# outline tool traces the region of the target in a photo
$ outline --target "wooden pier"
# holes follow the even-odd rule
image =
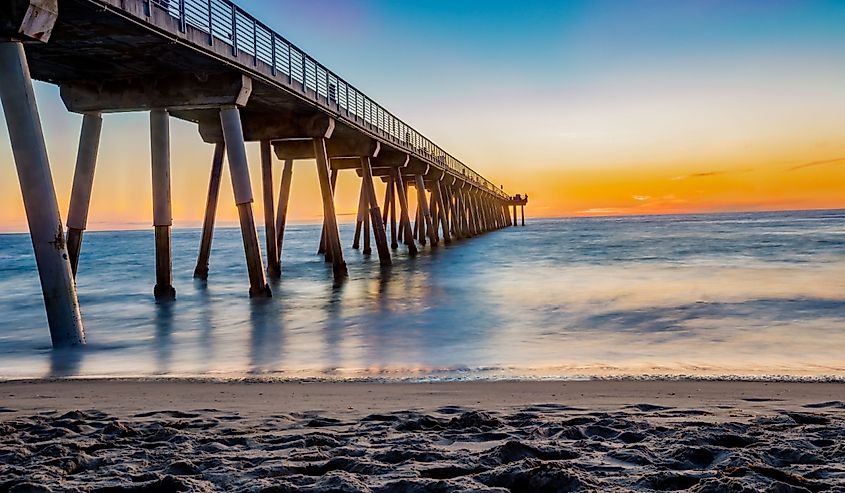
[[[340,171],[354,171],[362,180],[353,246],[370,255],[374,241],[381,266],[392,265],[392,251],[404,246],[412,256],[428,244],[431,248],[517,224],[517,206],[522,210],[522,226],[527,196],[510,196],[305,53],[228,0],[5,0],[0,9],[0,94],[12,144],[41,283],[54,347],[84,344],[85,338],[75,285],[97,160],[104,113],[149,111],[156,264],[155,298],[165,303],[176,298],[171,262],[172,197],[171,192],[170,118],[195,122],[202,140],[214,146],[204,224],[194,277],[207,280],[223,164],[228,162],[243,240],[250,297],[271,297],[267,277],[281,276],[281,259],[292,176],[296,161],[316,162],[325,219],[318,249],[332,265],[335,279],[348,275],[334,202],[334,188]],[[33,78],[58,85],[67,110],[84,115],[65,237],[32,84]],[[266,234],[264,259],[255,224],[246,142],[261,143],[261,194]],[[276,158],[285,164],[277,195],[272,178]],[[387,192],[379,204],[374,180],[383,180]],[[409,189],[415,190],[417,211],[409,210]]]

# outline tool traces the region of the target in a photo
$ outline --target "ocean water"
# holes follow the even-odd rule
[[[529,220],[527,227],[509,228],[408,257],[400,246],[391,268],[380,268],[377,256],[367,257],[350,248],[352,225],[341,226],[350,279],[334,284],[329,266],[316,253],[319,225],[293,225],[287,230],[281,280],[271,282],[272,300],[250,300],[239,229],[216,230],[208,283],[192,280],[200,230],[189,229],[173,231],[175,303],[158,304],[153,300],[154,262],[153,231],[91,232],[85,236],[77,287],[89,346],[79,351],[52,351],[29,235],[0,235],[0,379],[70,377],[175,377],[302,379],[396,379],[555,378],[673,376],[826,379],[845,379],[845,211]]]

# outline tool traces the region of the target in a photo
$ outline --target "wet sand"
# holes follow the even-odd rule
[[[344,383],[226,383],[128,380],[0,383],[0,491],[160,491],[353,492],[494,491],[498,492],[591,491],[845,491],[845,384],[825,383],[661,381],[495,382],[415,384]]]

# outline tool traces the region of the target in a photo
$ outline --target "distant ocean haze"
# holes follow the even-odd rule
[[[192,280],[200,230],[186,229],[173,231],[175,304],[156,304],[153,299],[154,259],[152,231],[92,232],[85,235],[77,286],[89,345],[83,351],[52,352],[31,244],[27,235],[0,235],[0,378],[157,376],[231,378],[427,379],[578,378],[593,376],[655,376],[845,378],[845,211],[828,211],[530,220],[526,228],[509,228],[408,257],[401,246],[390,269],[379,268],[377,255],[369,258],[350,248],[353,225],[341,225],[350,274],[348,282],[334,285],[330,267],[316,253],[319,225],[292,225],[285,234],[282,280],[270,282],[275,296],[269,301],[250,300],[239,229],[223,228],[215,234],[208,284]]]

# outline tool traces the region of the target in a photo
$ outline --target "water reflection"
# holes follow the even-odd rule
[[[252,299],[250,303],[250,323],[251,329],[250,333],[249,354],[250,373],[259,374],[274,370],[284,358],[284,320],[269,299]]]
[[[173,345],[172,337],[174,309],[177,305],[173,302],[154,303],[156,317],[155,318],[155,332],[154,345],[156,373],[161,374],[168,374],[171,370],[170,366],[172,361]]]
[[[79,374],[83,359],[87,348],[81,347],[66,348],[49,351],[50,365],[49,372],[46,378],[61,378],[75,376]]]

